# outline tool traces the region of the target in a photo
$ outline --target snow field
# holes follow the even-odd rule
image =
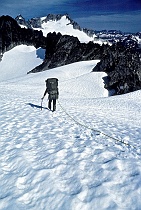
[[[51,210],[94,210],[98,209],[103,210],[127,210],[131,209],[140,210],[141,202],[141,145],[140,140],[141,132],[140,128],[141,122],[141,90],[136,92],[120,96],[108,97],[108,93],[104,90],[102,77],[106,75],[102,73],[91,73],[91,70],[98,61],[89,61],[76,63],[35,74],[30,74],[26,75],[27,69],[21,68],[24,70],[17,76],[20,66],[24,66],[25,61],[24,59],[14,64],[14,71],[11,78],[3,77],[0,83],[0,190],[0,210],[38,209]],[[50,77],[55,77],[59,78],[59,102],[57,105],[57,111],[53,113],[47,109],[47,97],[43,102],[43,107],[41,111],[41,98],[45,90],[45,80]],[[127,146],[112,139],[98,132],[94,132],[93,129],[100,131],[108,135],[125,141],[132,146]],[[2,72],[7,71],[4,66],[5,60],[0,63]],[[34,49],[32,55],[36,63],[36,49]],[[14,49],[10,51],[14,60]],[[63,110],[58,104],[62,104]],[[21,49],[19,45],[18,50],[23,51]],[[28,52],[29,48],[23,50]],[[71,118],[66,114],[67,112]]]
[[[31,70],[32,69],[38,65],[42,63],[43,57],[42,57],[40,52],[44,51],[43,50],[39,48],[36,52],[35,47],[32,46],[20,45],[20,47],[18,46],[9,51],[5,52],[2,59],[2,62],[0,62],[0,73],[1,71],[0,81],[2,81],[23,76],[24,76],[29,69]],[[15,74],[15,66],[17,70]],[[12,57],[11,55],[12,53]]]
[[[67,118],[62,109],[53,114],[45,109],[41,110],[35,107],[31,110],[31,106],[27,104],[23,104],[23,101],[18,100],[11,104],[10,103],[5,107],[9,116],[2,114],[8,123],[3,124],[2,128],[1,151],[1,167],[4,176],[1,180],[2,194],[4,205],[1,209],[10,209],[12,203],[14,209],[21,209],[25,207],[28,209],[35,209],[39,207],[42,209],[68,209],[68,203],[71,209],[93,209],[97,208],[106,209],[128,209],[133,205],[133,201],[139,203],[140,193],[138,186],[141,182],[136,178],[140,176],[140,166],[135,157],[129,153],[130,150],[122,145],[115,144],[109,141],[102,135],[97,135],[88,129],[82,128]],[[5,182],[9,176],[9,180],[6,184]],[[17,108],[15,113],[14,107]],[[8,199],[12,196],[11,200]]]

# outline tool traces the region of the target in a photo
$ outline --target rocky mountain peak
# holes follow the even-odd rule
[[[65,24],[68,25],[72,25],[72,26],[74,30],[76,29],[82,32],[84,32],[84,34],[85,34],[89,37],[93,37],[95,33],[93,30],[89,30],[85,28],[81,28],[79,24],[72,19],[71,18],[68,14],[48,14],[47,16],[43,17],[36,17],[29,19],[31,20],[26,21],[22,16],[23,15],[19,15],[15,18],[18,23],[21,27],[29,28],[38,29],[40,28],[41,30],[45,27],[45,23],[46,24],[52,21],[57,23],[59,21],[62,19],[62,25],[63,23],[65,28]],[[67,19],[66,20],[66,21],[63,20]],[[43,26],[44,24],[44,27]],[[60,32],[61,34],[61,31]]]
[[[24,17],[20,14],[15,18],[15,19],[20,26],[20,27],[24,28],[22,27],[27,28],[31,28],[29,21],[26,21]]]

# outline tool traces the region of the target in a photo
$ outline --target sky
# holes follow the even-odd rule
[[[0,0],[0,16],[5,15],[9,15],[15,18],[20,13],[25,19],[29,19],[35,17],[40,17],[45,16],[49,14],[69,14],[71,18],[77,22],[81,27],[96,30],[120,30],[124,32],[141,32],[141,0],[124,0],[120,1],[114,0],[47,0],[17,0]]]

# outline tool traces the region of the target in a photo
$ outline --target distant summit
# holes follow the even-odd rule
[[[31,28],[29,21],[27,21],[22,17],[23,16],[19,14],[15,19],[19,25],[20,27],[25,28]]]
[[[60,33],[63,35],[68,35],[73,36],[78,38],[80,42],[88,42],[90,41],[99,42],[99,44],[102,44],[102,42],[96,39],[95,31],[84,28],[81,28],[78,23],[71,19],[69,15],[67,14],[62,15],[60,14],[54,15],[56,14],[48,14],[47,16],[43,17],[36,17],[26,21],[21,15],[19,15],[15,18],[20,27],[25,28],[31,28],[35,30],[40,30],[42,31],[44,36],[46,37],[49,32],[54,33],[52,32]]]

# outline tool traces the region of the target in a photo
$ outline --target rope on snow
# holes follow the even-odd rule
[[[117,138],[115,138],[98,130],[90,127],[86,125],[79,122],[75,119],[69,114],[67,112],[64,107],[63,107],[59,101],[58,99],[58,102],[61,108],[70,119],[71,119],[77,124],[81,126],[91,130],[95,132],[99,132],[98,133],[103,135],[109,138],[115,140],[113,141],[119,142],[127,146],[133,147],[133,148],[137,149],[137,147],[133,145],[129,144],[131,143],[126,143],[126,142]]]

